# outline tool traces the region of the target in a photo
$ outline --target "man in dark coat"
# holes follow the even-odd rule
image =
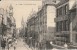
[[[1,39],[1,44],[2,50],[5,50],[6,42],[7,41],[3,39],[2,41]]]

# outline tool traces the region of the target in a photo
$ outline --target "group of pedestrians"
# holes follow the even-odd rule
[[[1,41],[1,46],[2,50],[5,50],[7,46],[8,50],[9,50],[11,44],[12,47],[14,47],[14,50],[16,50],[17,40],[15,38],[14,41],[10,41],[5,39],[7,38],[3,38]]]
[[[2,50],[5,50],[6,44],[6,39],[2,39],[1,42],[1,44]]]

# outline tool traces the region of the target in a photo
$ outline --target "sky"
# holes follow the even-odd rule
[[[5,0],[7,1],[0,1],[0,8],[4,8],[5,10],[8,9],[8,8],[11,4],[13,7],[13,11],[14,15],[13,15],[16,21],[16,26],[17,28],[21,27],[21,21],[23,17],[24,20],[26,24],[27,20],[27,19],[32,12],[32,11],[36,11],[37,12],[38,11],[38,7],[40,7],[42,3],[41,4],[41,0],[36,0],[38,1],[32,0],[28,1],[30,0],[20,1],[22,0],[18,1],[14,1],[8,0],[10,1]]]
[[[37,13],[39,7],[41,7],[42,4],[42,1],[41,0],[8,0],[8,1],[7,0],[2,0],[2,1],[0,1],[0,8],[4,8],[5,10],[8,9],[8,7],[11,5],[13,6],[13,13],[15,14],[13,15],[16,21],[16,26],[18,28],[21,27],[21,20],[22,20],[22,17],[26,24],[27,20],[29,17],[31,13],[34,13],[32,11],[36,11]],[[73,5],[74,2],[74,0],[70,0],[69,4],[70,3],[70,7],[72,7],[71,5]],[[54,24],[50,24],[54,26]],[[52,18],[53,19],[53,18]],[[50,20],[51,20],[51,19]],[[54,20],[53,20],[54,21]]]

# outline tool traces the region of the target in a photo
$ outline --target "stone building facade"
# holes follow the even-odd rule
[[[56,5],[56,13],[57,14],[55,19],[55,22],[56,22],[56,34],[55,35],[56,37],[55,37],[56,43],[58,45],[64,46],[65,43],[67,43],[69,45],[70,43],[72,43],[76,40],[72,39],[73,37],[75,37],[75,36],[73,36],[74,33],[76,33],[75,31],[72,30],[75,28],[76,25],[76,19],[73,17],[72,16],[75,16],[76,17],[76,11],[72,11],[73,7],[76,3],[75,3],[76,1],[75,0],[62,0]],[[70,19],[73,19],[73,20]],[[72,21],[75,20],[75,21]],[[72,22],[74,22],[72,23]],[[73,24],[73,23],[75,23]],[[72,3],[72,4],[71,3]],[[74,10],[75,10],[75,9]],[[72,18],[71,17],[72,17]],[[74,18],[74,19],[73,18]],[[72,23],[72,24],[71,24]],[[75,24],[75,25],[74,25]]]
[[[16,32],[16,27],[15,18],[13,16],[13,8],[14,7],[10,6],[6,9],[2,8],[0,8],[0,45],[1,43],[1,39],[6,38],[6,40],[9,38],[13,38],[11,37],[15,36]]]
[[[28,32],[27,30],[28,34],[28,37],[35,37],[36,38],[35,41],[39,43],[40,47],[42,44],[42,48],[45,48],[46,46],[46,42],[49,41],[49,42],[54,40],[55,26],[54,18],[56,17],[56,11],[55,4],[51,3],[53,4],[46,4],[39,10],[38,10],[37,14],[35,11],[28,20],[27,22],[27,26]],[[34,35],[35,33],[36,35],[37,36]],[[53,10],[52,11],[52,9],[53,9]]]
[[[7,7],[6,14],[6,22],[7,32],[6,36],[7,34],[8,38],[12,38],[12,36],[15,36],[16,32],[16,23],[14,22],[16,22],[14,17],[13,14],[13,8],[11,4],[8,9]]]

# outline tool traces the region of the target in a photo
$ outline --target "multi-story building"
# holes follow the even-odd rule
[[[77,6],[76,8],[77,4],[76,5],[77,0],[73,5],[71,9],[70,10],[70,22],[71,20],[70,25],[70,43],[71,41],[73,48],[74,46],[77,47],[77,13],[76,15],[77,11]]]
[[[27,21],[27,38],[28,40],[29,38],[28,43],[32,36],[33,40],[34,39],[36,38],[33,38],[35,33],[35,17],[36,17],[34,13],[33,13]]]
[[[72,9],[73,6],[75,4],[75,0],[60,0],[60,2],[56,5],[56,13],[57,14],[55,19],[55,22],[56,22],[56,33],[55,36],[57,37],[55,39],[56,40],[56,43],[57,45],[63,45],[64,46],[65,43],[69,44],[70,42],[72,42],[73,40],[71,40],[73,38],[71,34],[73,34],[75,32],[71,31],[74,28],[74,26],[76,26],[76,25],[73,25],[71,26],[71,23],[72,21],[71,21],[71,17],[72,15],[75,15],[76,11],[74,11],[75,13],[73,13],[73,11],[71,9]],[[73,22],[74,23],[76,24],[76,22],[75,21]],[[69,10],[71,10],[71,14],[70,14],[70,11]],[[75,19],[73,19],[74,21]],[[71,4],[71,3],[73,3]],[[71,14],[73,14],[71,15]],[[72,26],[73,26],[73,27]],[[72,32],[72,33],[71,32]]]
[[[52,4],[44,4],[40,10],[39,9],[37,13],[34,13],[32,14],[30,19],[28,19],[27,26],[28,32],[28,38],[30,35],[29,34],[31,34],[31,36],[32,38],[32,35],[35,36],[33,35],[34,33],[39,36],[36,37],[38,38],[34,37],[36,38],[35,42],[36,40],[43,49],[43,47],[45,48],[47,46],[45,45],[46,43],[48,40],[49,42],[54,40],[55,26],[54,18],[56,17],[56,12],[55,3],[53,2],[50,3]],[[41,46],[42,45],[43,45],[45,46]]]
[[[62,1],[61,0],[59,4],[57,4],[57,14],[55,19],[55,22],[56,22],[56,31],[57,33],[56,33],[56,41],[58,45],[60,43],[60,45],[64,43],[62,43],[63,42],[63,40],[69,42],[69,39],[68,40],[65,39],[65,40],[64,40],[64,36],[66,36],[67,31],[69,31],[70,24],[69,24],[70,23],[68,17],[70,17],[68,16],[68,11],[69,11],[69,3],[68,3],[68,0],[62,0]],[[69,38],[69,35],[66,37]],[[64,36],[62,36],[64,34]],[[66,31],[66,32],[63,31]],[[62,6],[62,5],[64,5]],[[65,34],[64,33],[65,33]],[[57,34],[58,34],[58,35]],[[62,35],[61,34],[62,34]]]
[[[7,38],[11,37],[10,38],[13,36],[15,36],[16,32],[16,23],[14,22],[16,22],[14,17],[13,16],[13,8],[11,4],[8,9],[6,11],[6,22],[7,32],[6,30],[7,34],[6,32]]]
[[[7,38],[5,39],[9,38],[9,35],[11,37],[15,34],[16,30],[15,32],[16,27],[15,18],[13,16],[13,7],[11,6],[10,5],[8,10],[3,9],[5,8],[0,8],[0,44],[1,42],[2,37],[3,38]]]

